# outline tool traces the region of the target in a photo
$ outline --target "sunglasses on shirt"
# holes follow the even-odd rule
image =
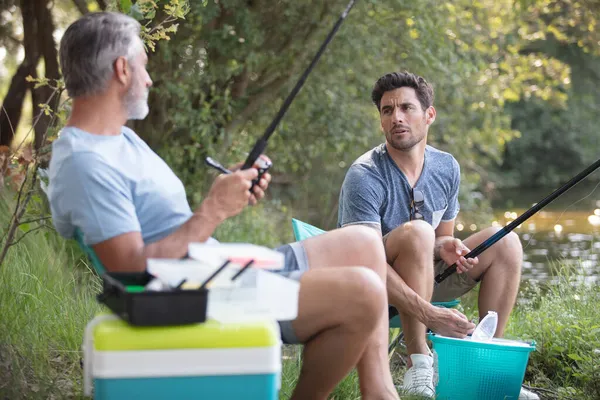
[[[422,191],[413,188],[411,191],[410,215],[410,220],[424,220],[424,216],[422,214],[421,210],[424,204],[424,195]]]

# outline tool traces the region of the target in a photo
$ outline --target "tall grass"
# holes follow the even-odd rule
[[[80,383],[81,375],[79,368],[81,342],[85,321],[89,320],[99,308],[94,299],[94,294],[99,290],[99,281],[85,265],[78,250],[52,232],[37,231],[26,237],[10,250],[0,272],[0,393],[2,398],[49,398],[72,392]],[[6,227],[11,213],[6,202],[0,201],[0,226]]]
[[[559,263],[553,266],[553,279],[551,284],[542,286],[535,284],[529,286],[521,295],[524,300],[512,315],[507,335],[519,338],[535,340],[537,350],[531,354],[526,377],[534,385],[544,387],[553,391],[555,398],[592,399],[600,399],[600,288],[597,281],[585,279],[586,271],[578,264]]]

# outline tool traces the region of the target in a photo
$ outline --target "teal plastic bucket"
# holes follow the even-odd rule
[[[535,350],[535,342],[527,342],[499,339],[494,339],[489,342],[473,341],[469,338],[459,339],[445,337],[430,333],[429,338],[432,342],[437,376],[436,400],[476,400],[480,399],[493,400],[517,400],[519,395],[529,357],[530,352]]]

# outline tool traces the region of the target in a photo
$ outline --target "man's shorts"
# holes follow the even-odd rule
[[[466,273],[454,273],[441,282],[434,290],[431,302],[441,302],[450,301],[458,298],[465,294],[474,288],[479,282],[473,279]],[[434,276],[436,276],[449,267],[443,260],[435,260],[434,267]]]
[[[275,272],[279,274],[293,280],[299,281],[302,276],[309,268],[306,252],[301,242],[295,242],[293,243],[284,245],[277,248],[275,250],[285,255],[285,262],[283,270],[277,271]],[[300,342],[296,335],[292,326],[292,320],[288,321],[279,321],[281,333],[282,341],[287,344],[299,344]]]
[[[468,292],[476,286],[479,282],[473,279],[467,273],[454,273],[441,282],[434,290],[431,302],[441,302],[450,301],[460,297]],[[434,260],[434,276],[436,276],[445,270],[449,266],[442,260]],[[385,246],[389,233],[383,237],[384,246]]]

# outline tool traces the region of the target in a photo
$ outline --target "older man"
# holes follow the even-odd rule
[[[133,19],[119,13],[92,13],[81,18],[66,30],[60,46],[60,59],[67,89],[73,100],[71,117],[54,143],[50,169],[49,197],[54,224],[61,234],[70,239],[77,227],[83,232],[85,242],[93,248],[108,271],[140,271],[145,269],[148,257],[179,258],[186,254],[189,242],[206,242],[221,223],[262,198],[270,180],[268,174],[250,194],[251,181],[257,177],[257,170],[250,169],[219,176],[198,208],[192,211],[186,199],[185,188],[169,167],[131,130],[124,126],[128,119],[143,119],[148,113],[147,97],[152,82],[146,68],[148,59],[139,35],[140,25]],[[293,399],[325,399],[343,377],[357,366],[363,397],[367,399],[398,399],[390,373],[386,352],[387,330],[386,262],[382,243],[373,231],[361,226],[335,230],[317,238],[281,246],[277,250],[285,254],[285,275],[300,282],[299,314],[296,320],[280,322],[284,343],[304,343],[304,361],[299,380],[293,395]]]

